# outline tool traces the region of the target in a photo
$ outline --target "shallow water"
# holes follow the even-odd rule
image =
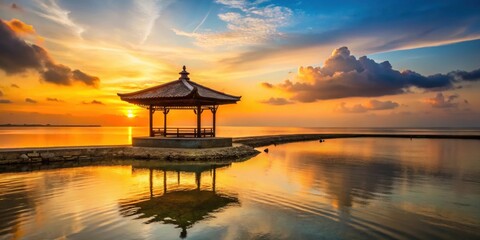
[[[148,132],[148,127],[0,127],[0,148],[44,147],[57,146],[80,146],[103,145],[115,145],[132,144],[131,137],[142,136],[146,136]],[[290,127],[253,127],[231,126],[217,126],[217,136],[222,137],[238,137],[283,134],[318,133],[375,133],[398,134],[420,134],[427,135],[431,134],[474,135],[480,135],[480,128],[318,128]]]
[[[302,142],[268,147],[270,151],[243,162],[213,166],[195,165],[182,166],[163,163],[137,162],[106,166],[89,166],[0,174],[0,239],[177,239],[184,236],[190,239],[440,239],[480,239],[480,155],[479,140],[395,139],[359,138],[355,139],[332,139],[325,142]]]

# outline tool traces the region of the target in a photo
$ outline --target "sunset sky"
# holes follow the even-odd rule
[[[46,0],[16,1],[0,0],[0,123],[100,124],[106,126],[148,126],[147,110],[121,101],[116,94],[135,91],[178,79],[182,66],[186,65],[192,81],[243,98],[238,104],[221,106],[217,116],[218,125],[344,127],[480,127],[480,1],[356,1],[352,1],[196,0],[104,0]],[[193,111],[173,111],[168,115],[172,125],[193,125],[196,119]],[[157,113],[156,124],[161,126],[162,116]],[[204,119],[209,124],[210,113],[206,112]]]

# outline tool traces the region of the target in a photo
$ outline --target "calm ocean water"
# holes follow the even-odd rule
[[[77,146],[100,145],[116,145],[131,144],[131,140],[132,136],[144,136],[148,135],[148,128],[144,127],[0,127],[0,148],[35,147],[58,146]],[[284,127],[225,127],[219,126],[217,130],[217,136],[230,136],[235,137],[265,135],[282,134],[311,133],[376,133],[421,134],[458,134],[467,135],[471,134],[480,135],[480,128],[385,128],[306,128]]]
[[[0,173],[0,239],[177,239],[186,237],[190,239],[480,239],[480,146],[478,140],[357,138],[359,139],[330,139],[323,143],[306,142],[269,146],[269,153],[262,153],[251,159],[242,162],[220,165],[183,165],[154,162],[124,162],[95,166],[77,166],[28,172]]]

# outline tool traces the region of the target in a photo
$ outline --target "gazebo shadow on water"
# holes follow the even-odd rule
[[[210,165],[191,163],[193,164],[174,164],[149,163],[137,166],[132,166],[132,172],[149,170],[149,197],[137,199],[127,199],[120,202],[120,212],[124,217],[134,216],[138,219],[146,219],[145,223],[149,224],[157,222],[165,224],[172,224],[181,229],[180,238],[185,238],[187,235],[187,229],[192,227],[196,223],[212,217],[212,213],[218,212],[229,206],[240,204],[238,198],[221,193],[216,193],[216,170],[231,165],[229,164],[218,164]],[[154,179],[153,177],[155,172],[163,172],[163,192],[157,196],[154,192]],[[182,188],[181,174],[194,174],[196,188]],[[212,177],[211,185],[206,189],[202,187],[201,180],[202,173],[210,172]],[[177,181],[175,190],[169,190],[168,181],[168,175],[174,175],[171,173],[176,173]]]

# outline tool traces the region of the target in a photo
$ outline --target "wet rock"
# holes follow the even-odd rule
[[[68,157],[64,156],[64,160],[67,161],[69,161],[78,160],[78,156],[66,156]]]
[[[53,158],[55,155],[54,153],[48,152],[43,152],[45,153],[41,153],[40,156],[45,159]]]
[[[64,161],[64,158],[60,156],[56,156],[51,158],[50,157],[49,161],[53,161],[56,162],[60,161]]]
[[[30,161],[30,162],[34,163],[38,163],[42,162],[42,158],[38,157],[33,157],[35,158],[31,158]]]
[[[63,152],[63,155],[66,156],[77,156],[82,155],[81,151],[79,150],[71,150]]]
[[[85,152],[90,155],[96,154],[95,153],[95,149],[89,149],[91,148],[87,149],[86,148]]]
[[[25,154],[21,154],[19,158],[23,160],[27,160],[30,158]]]
[[[14,160],[18,158],[19,157],[18,153],[13,153],[5,155],[3,159],[8,160]]]
[[[31,152],[33,153],[28,153],[27,156],[31,158],[38,157],[40,157],[40,154],[36,152]]]

